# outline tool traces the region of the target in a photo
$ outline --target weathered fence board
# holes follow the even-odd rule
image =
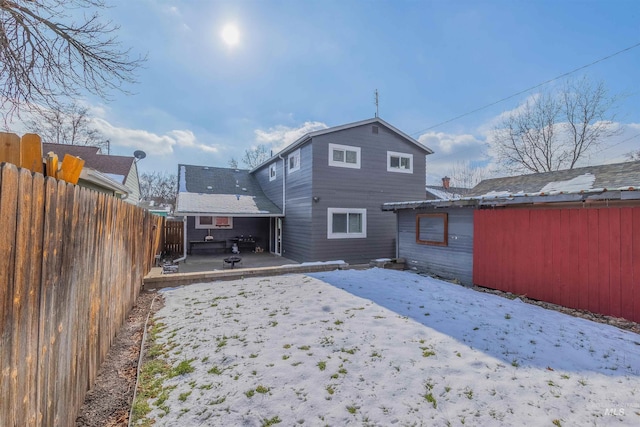
[[[11,166],[0,171],[0,249],[0,309],[0,364],[1,368],[0,387],[0,413],[7,417],[6,425],[17,425],[16,412],[12,406],[13,399],[7,397],[12,396],[16,387],[18,373],[16,367],[12,365],[13,342],[14,336],[13,332],[14,306],[13,296],[14,290],[16,221],[18,192],[18,176],[16,167]]]
[[[86,392],[94,381],[116,333],[124,321],[141,289],[143,277],[149,270],[160,249],[162,218],[109,196],[3,163],[0,167],[0,394],[0,426],[73,426]]]
[[[184,253],[184,225],[182,221],[172,221],[166,220],[164,227],[164,253],[180,256]]]

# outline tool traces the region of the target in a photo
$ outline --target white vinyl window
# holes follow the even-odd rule
[[[276,179],[277,175],[277,165],[278,164],[274,163],[269,166],[269,180],[272,181]]]
[[[327,215],[328,219],[327,238],[330,239],[359,238],[367,238],[366,209],[332,208],[327,208]]]
[[[223,216],[196,216],[196,220],[195,229],[233,229],[233,217]]]
[[[391,172],[412,173],[413,171],[413,155],[411,154],[388,151],[387,154],[387,171]]]
[[[300,151],[299,149],[288,155],[288,173],[291,173],[299,170],[300,168]]]
[[[328,162],[329,166],[352,168],[360,169],[361,147],[355,147],[329,143],[329,158]]]

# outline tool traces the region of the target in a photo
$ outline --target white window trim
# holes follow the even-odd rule
[[[300,154],[300,149],[299,149],[289,154],[289,155],[287,159],[288,173],[291,173],[300,170],[301,161]],[[296,167],[292,168],[289,167],[290,165],[291,158],[297,158]]]
[[[277,177],[277,163],[273,162],[269,167],[269,181],[274,181]],[[273,170],[273,174],[272,172]]]
[[[202,215],[202,216],[207,217],[212,217],[212,220],[213,224],[201,224],[200,221],[201,216],[200,216],[196,216],[195,227],[197,229],[232,229],[233,227],[233,217],[228,217],[229,221],[229,225],[227,226],[218,226],[215,224],[215,220],[216,216],[208,215]]]
[[[361,169],[361,148],[357,147],[344,145],[329,143],[329,155],[328,162],[329,166],[348,168]],[[335,150],[345,151],[345,161],[341,162],[333,160],[333,151]],[[352,151],[356,152],[357,160],[355,164],[346,162],[346,151]]]
[[[404,153],[399,152],[387,151],[387,172],[408,173],[413,173],[413,167],[414,163],[412,154]],[[410,169],[395,168],[391,167],[391,157],[407,158],[411,159],[410,160]]]
[[[362,238],[367,238],[367,214],[366,216],[367,209],[341,208],[327,208],[327,239],[339,239]],[[333,213],[345,214],[343,213],[354,213],[362,215],[362,233],[333,233]]]

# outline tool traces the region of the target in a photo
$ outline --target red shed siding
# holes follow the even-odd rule
[[[607,208],[477,210],[474,216],[474,234],[473,279],[475,284],[558,304],[566,307],[584,309],[594,312],[640,322],[640,207],[611,207]]]

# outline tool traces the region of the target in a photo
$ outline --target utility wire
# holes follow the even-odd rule
[[[616,143],[605,147],[593,153],[594,155],[610,149],[614,147],[622,144],[635,138],[640,137],[640,133],[637,134],[620,141]]]
[[[640,46],[640,41],[638,43],[592,62],[588,64],[577,68],[531,87],[491,103],[452,118],[442,122],[440,122],[425,129],[413,133],[410,135],[417,135],[440,126],[451,122],[475,113],[500,103],[513,98],[562,78],[566,77],[572,74],[606,60],[625,52]]]

